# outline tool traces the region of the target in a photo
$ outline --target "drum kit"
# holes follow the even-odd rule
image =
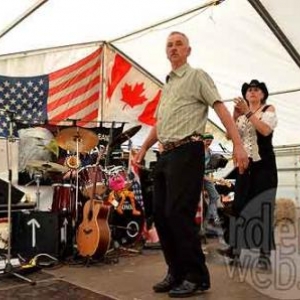
[[[106,165],[110,160],[105,156],[110,155],[112,149],[127,141],[131,142],[130,138],[134,136],[141,128],[141,126],[136,126],[129,129],[108,142],[106,147],[99,145],[99,140],[98,135],[89,129],[78,127],[72,127],[63,129],[56,135],[55,139],[58,146],[70,153],[65,160],[63,165],[53,162],[34,160],[28,161],[28,168],[35,170],[35,180],[37,184],[37,206],[40,200],[39,197],[39,182],[41,174],[50,174],[54,175],[61,174],[62,182],[56,182],[52,184],[53,190],[53,197],[51,211],[66,214],[72,218],[74,226],[77,231],[76,239],[78,239],[78,230],[84,221],[85,217],[85,211],[84,206],[89,202],[96,203],[104,206],[109,207],[110,215],[107,221],[109,225],[110,231],[109,235],[114,243],[124,246],[133,244],[137,242],[142,233],[144,221],[143,212],[140,204],[136,201],[133,203],[126,199],[125,203],[122,202],[122,208],[118,207],[120,199],[116,196],[113,202],[108,201],[109,195],[117,195],[111,188],[109,184],[112,178],[121,177],[125,183],[122,189],[130,190],[131,186],[128,167],[131,162],[127,161],[127,166],[121,165]],[[91,156],[93,161],[89,164],[84,165],[81,160],[81,156]],[[86,215],[88,222],[93,222],[94,218]],[[90,242],[88,234],[85,238]],[[131,213],[137,210],[141,213]],[[89,209],[90,214],[93,209]]]

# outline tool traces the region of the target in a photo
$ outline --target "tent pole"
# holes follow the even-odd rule
[[[16,19],[3,30],[0,33],[0,39],[10,31],[24,20],[29,16],[35,11],[47,2],[49,1],[47,0],[40,0],[38,2],[23,13]]]
[[[106,58],[107,44],[105,43],[103,43],[101,57],[102,55],[101,76],[101,92],[100,111],[100,120],[103,121],[104,119],[104,104],[106,96],[106,85],[107,77],[106,62]],[[98,115],[99,117],[99,112]]]
[[[284,94],[296,92],[300,91],[300,88],[296,88],[294,89],[286,90],[273,92],[269,93],[269,96],[277,95],[282,94]],[[224,102],[230,102],[234,101],[233,97],[232,99],[228,99],[222,101]]]
[[[287,37],[279,26],[259,0],[248,0],[248,1],[264,21],[277,38],[283,47],[284,47],[298,67],[300,67],[300,56],[298,52],[291,42]]]

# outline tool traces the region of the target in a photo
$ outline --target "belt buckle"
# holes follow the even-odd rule
[[[164,145],[163,146],[163,147],[165,151],[169,151],[175,148],[176,148],[175,142],[169,142]]]

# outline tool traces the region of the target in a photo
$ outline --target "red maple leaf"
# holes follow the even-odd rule
[[[144,87],[144,83],[136,83],[133,88],[133,86],[126,83],[124,87],[122,87],[122,97],[121,101],[125,102],[126,103],[123,109],[124,111],[126,104],[127,104],[132,107],[139,105],[140,105],[146,101],[147,101],[147,99],[143,94],[145,90]]]
[[[138,120],[143,123],[148,125],[152,126],[155,124],[156,120],[154,116],[155,111],[161,95],[161,90],[159,90],[155,96],[146,106],[142,113],[138,116]]]

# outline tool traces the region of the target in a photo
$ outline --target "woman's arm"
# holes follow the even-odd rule
[[[248,119],[252,124],[257,131],[264,136],[268,136],[273,130],[274,129],[270,127],[270,125],[265,122],[254,114],[252,114]],[[275,107],[273,106],[271,106],[267,108],[266,112],[274,112],[275,114]]]

